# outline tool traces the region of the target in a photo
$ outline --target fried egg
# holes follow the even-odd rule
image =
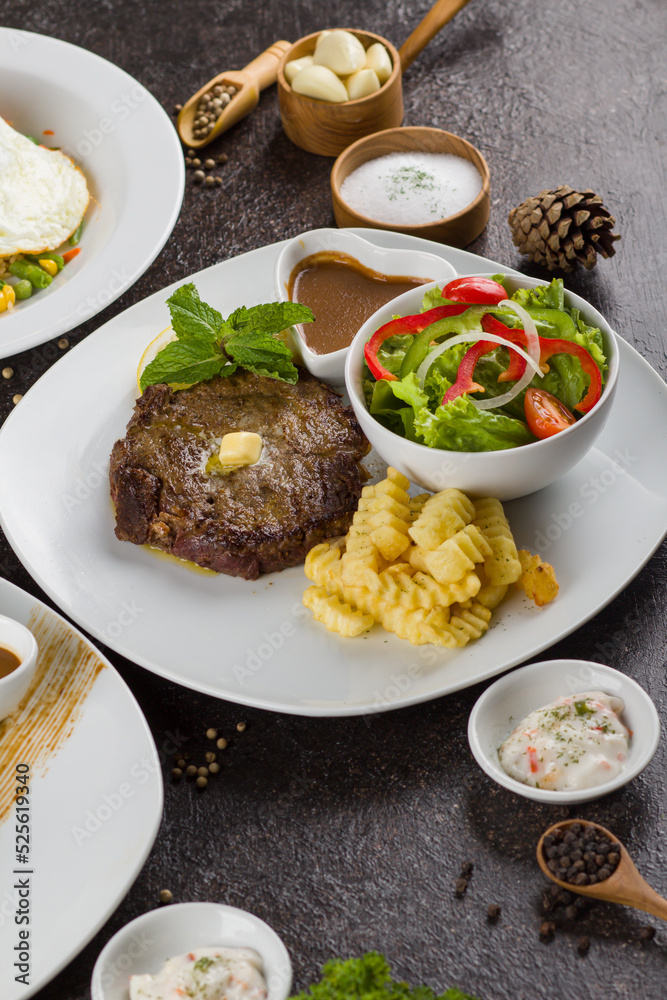
[[[57,249],[77,228],[87,208],[89,193],[84,175],[69,157],[60,151],[39,146],[15,130],[0,117],[0,257],[21,253],[34,253]]]

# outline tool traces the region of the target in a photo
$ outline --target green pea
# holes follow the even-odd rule
[[[47,287],[51,284],[52,280],[51,276],[45,271],[37,265],[31,263],[23,259],[18,259],[9,264],[9,271],[18,278],[29,281],[36,288],[43,289]]]
[[[78,227],[70,237],[68,243],[72,247],[76,246],[79,242],[82,234],[84,223],[82,219]]]
[[[29,298],[32,294],[33,290],[33,286],[29,280],[23,279],[14,284],[13,286],[16,298],[22,300]]]

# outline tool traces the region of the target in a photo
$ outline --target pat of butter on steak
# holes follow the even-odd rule
[[[238,370],[231,377],[219,377],[176,392],[163,384],[150,386],[138,400],[125,437],[115,443],[111,456],[110,485],[116,512],[116,535],[120,540],[149,545],[215,571],[247,579],[302,563],[311,546],[347,531],[358,502],[366,473],[360,461],[370,448],[353,413],[332,390],[304,371],[296,385]],[[263,440],[259,463],[232,470],[206,471],[212,455],[218,451],[222,435],[235,431],[255,431]]]

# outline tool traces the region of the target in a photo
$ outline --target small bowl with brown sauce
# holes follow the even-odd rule
[[[348,231],[335,229],[318,229],[301,234],[285,244],[276,261],[274,272],[275,294],[283,301],[293,301],[311,307],[315,320],[291,328],[292,347],[297,358],[315,376],[329,382],[343,383],[346,354],[358,330],[377,309],[404,292],[434,280],[448,281],[457,274],[453,266],[437,255],[417,250],[396,250],[379,247]]]
[[[37,642],[29,629],[13,619],[0,615],[0,720],[6,718],[20,703],[26,694],[36,670],[38,651]]]

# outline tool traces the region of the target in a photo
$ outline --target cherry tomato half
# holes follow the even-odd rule
[[[524,408],[526,420],[531,431],[536,437],[543,439],[551,436],[565,429],[576,422],[574,415],[557,397],[545,390],[533,388],[529,388],[526,392],[524,402]]]
[[[497,304],[507,298],[508,294],[501,284],[489,278],[483,277],[468,276],[451,280],[443,289],[442,296],[451,301],[473,304]]]

